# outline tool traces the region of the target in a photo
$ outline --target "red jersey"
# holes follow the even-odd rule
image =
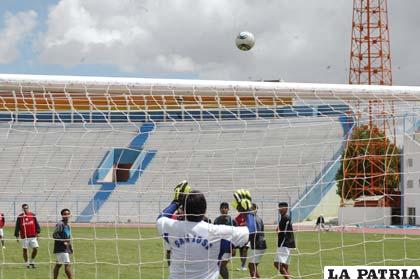
[[[185,220],[185,219],[184,215],[182,215],[177,212],[175,213],[171,216],[171,219],[176,220]]]
[[[31,212],[30,212],[26,215],[23,213],[20,214],[17,219],[16,224],[15,231],[15,235],[17,238],[20,234],[21,239],[36,237],[40,232],[40,227],[35,215]]]
[[[2,213],[0,213],[0,229],[4,227],[5,223],[5,221],[4,214]]]
[[[246,215],[241,213],[240,215],[239,213],[239,215],[235,217],[235,221],[238,227],[239,226],[246,226]]]

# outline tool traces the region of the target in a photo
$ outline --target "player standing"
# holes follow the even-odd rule
[[[4,229],[5,221],[4,214],[2,213],[0,213],[0,237],[2,248],[3,249],[7,248],[5,247],[4,236]]]
[[[237,227],[222,225],[217,225],[206,223],[203,220],[207,207],[206,200],[202,192],[196,191],[192,191],[187,182],[185,180],[176,186],[174,199],[171,203],[162,213],[157,220],[157,228],[159,232],[169,243],[172,249],[169,279],[217,279],[219,274],[218,262],[222,256],[222,252],[226,251],[231,245],[242,246],[249,241],[249,235],[255,233],[255,226],[253,214],[246,214],[247,220],[247,226],[243,227]],[[249,192],[244,190],[239,190],[234,193],[235,199],[233,203],[237,209],[243,212],[248,212],[251,208],[251,198]],[[179,206],[180,196],[185,194],[184,205],[185,221],[174,220],[170,218]]]
[[[228,203],[224,202],[223,201],[220,205],[220,211],[221,215],[214,220],[214,225],[219,225],[236,226],[235,222],[228,213],[229,213],[229,207]],[[229,250],[224,253],[223,254],[221,258],[220,265],[220,275],[221,275],[223,279],[228,279],[229,277],[229,272],[227,266],[228,263],[231,258],[231,257],[235,256],[235,251],[233,247],[229,247]]]
[[[326,229],[325,224],[325,220],[323,216],[321,214],[317,219],[315,227],[318,231],[324,230],[325,231]]]
[[[53,251],[56,256],[56,263],[53,271],[54,279],[58,278],[60,268],[64,264],[65,273],[68,279],[73,279],[70,262],[70,256],[73,252],[71,241],[71,229],[69,225],[69,220],[71,216],[71,213],[69,209],[62,209],[61,212],[62,220],[57,223],[53,234],[54,242],[54,251]]]
[[[241,264],[241,267],[237,268],[238,271],[247,271],[246,264],[247,257],[247,253],[249,246],[249,242],[244,245],[240,247],[239,248]],[[245,226],[246,224],[246,215],[243,213],[241,213],[236,216],[235,221],[238,227],[239,226]]]
[[[41,231],[39,224],[36,217],[33,213],[29,211],[29,207],[27,203],[22,205],[23,212],[17,217],[15,229],[15,234],[14,234],[18,241],[19,235],[22,241],[23,257],[27,268],[35,268],[35,258],[37,254],[39,245],[37,239]],[[31,258],[28,262],[28,249],[32,248]]]
[[[252,212],[253,212],[256,225],[256,233],[250,237],[250,245],[251,247],[248,267],[249,267],[250,274],[251,278],[260,278],[258,271],[258,266],[265,251],[267,247],[265,239],[264,229],[264,225],[263,220],[257,215],[258,207],[254,202],[252,205]]]
[[[290,255],[291,249],[296,248],[295,243],[293,230],[292,223],[290,218],[287,214],[288,208],[288,204],[285,202],[279,202],[278,207],[279,213],[281,218],[280,218],[277,229],[278,237],[277,252],[275,256],[274,263],[274,267],[283,275],[285,279],[290,279],[290,274],[288,269],[290,260]]]

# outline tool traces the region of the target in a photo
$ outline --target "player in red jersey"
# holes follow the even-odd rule
[[[4,232],[3,227],[4,229],[5,221],[4,214],[2,213],[0,213],[0,237],[2,248],[5,249],[6,247],[5,248],[5,243],[3,237],[4,239]]]
[[[237,268],[238,271],[247,271],[246,263],[247,257],[247,252],[250,245],[248,241],[248,243],[242,247],[239,247],[240,256],[241,262],[241,267]],[[235,222],[237,226],[246,226],[246,214],[242,213],[241,213],[235,217]]]
[[[36,217],[33,213],[29,211],[29,207],[26,203],[22,205],[23,212],[17,217],[15,231],[15,236],[18,240],[19,235],[22,241],[23,255],[24,260],[27,268],[35,268],[35,263],[34,261],[37,254],[39,245],[37,239],[40,233],[40,227]],[[32,248],[31,260],[28,260],[28,249]]]

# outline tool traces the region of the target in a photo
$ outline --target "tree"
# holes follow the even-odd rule
[[[383,132],[376,127],[371,128],[367,125],[354,127],[350,137],[347,141],[341,160],[341,165],[336,175],[337,187],[337,193],[341,198],[342,202],[345,200],[353,200],[361,196],[368,196],[382,195],[389,196],[399,194],[400,172],[400,163],[401,149],[397,147],[394,143],[390,142]]]

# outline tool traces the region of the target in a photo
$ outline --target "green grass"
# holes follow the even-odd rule
[[[85,279],[98,278],[102,279],[119,278],[129,279],[134,278],[167,278],[167,269],[162,248],[162,241],[154,229],[114,228],[73,228],[73,244],[75,252],[73,259],[73,267],[76,278]],[[329,232],[325,233],[305,232],[295,233],[298,249],[293,252],[290,268],[292,274],[300,278],[321,278],[322,268],[326,265],[416,265],[420,259],[420,237],[415,236],[372,234],[358,234]],[[14,240],[7,240],[6,245],[8,249],[0,251],[0,279],[41,278],[50,278],[55,259],[52,252],[53,246],[53,240],[41,238],[39,254],[37,259],[38,268],[34,270],[28,270],[22,265],[21,246]],[[266,232],[269,249],[264,256],[259,268],[261,276],[268,278],[278,278],[273,267],[273,256],[276,246],[276,235],[272,232]],[[229,266],[231,271],[231,278],[247,277],[247,273],[235,271],[240,261],[236,256]],[[51,235],[51,228],[44,228],[42,236]],[[12,231],[9,227],[5,232],[8,238],[12,235]]]

